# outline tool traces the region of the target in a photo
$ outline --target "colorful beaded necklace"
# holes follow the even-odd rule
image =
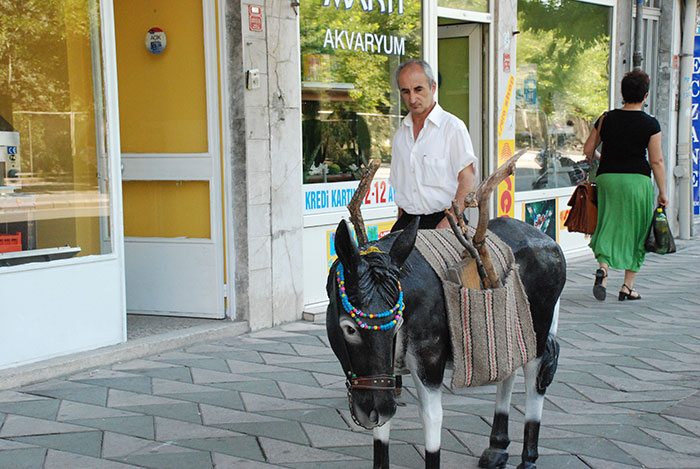
[[[353,318],[360,328],[368,330],[381,331],[390,329],[396,326],[401,318],[404,308],[403,294],[400,281],[398,282],[399,296],[396,304],[390,309],[381,313],[375,314],[363,312],[352,306],[345,291],[345,287],[344,270],[341,262],[339,263],[336,272],[336,278],[340,293],[341,301],[346,312]],[[388,322],[380,325],[369,325],[360,318],[375,319],[380,319],[393,316]]]

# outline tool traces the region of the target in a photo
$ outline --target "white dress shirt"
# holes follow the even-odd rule
[[[393,138],[390,181],[395,190],[395,200],[397,205],[409,214],[422,215],[431,214],[449,208],[457,192],[459,171],[474,163],[475,176],[478,172],[473,146],[465,124],[457,117],[445,111],[437,103],[426,119],[423,127],[415,141],[413,135],[413,122],[410,112],[402,121]]]

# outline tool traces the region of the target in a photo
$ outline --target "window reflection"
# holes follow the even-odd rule
[[[110,252],[108,217],[109,207],[104,140],[105,135],[102,91],[99,16],[97,0],[50,0],[39,2],[5,0],[0,3],[0,84],[0,220],[0,251],[3,255],[3,266],[22,262],[17,260],[7,261],[8,257],[29,259],[35,250],[46,250],[46,256],[37,260]]]
[[[610,31],[609,20],[611,8],[572,0],[556,2],[520,0],[518,4],[518,21],[521,32],[517,37],[516,136],[516,149],[531,148],[516,164],[515,191],[525,191],[569,187],[583,180],[590,169],[583,154],[583,145],[593,123],[608,106]]]
[[[361,179],[360,167],[375,157],[383,163],[376,178],[387,178],[391,155],[391,138],[401,119],[401,102],[395,83],[395,70],[403,60],[420,57],[421,43],[421,0],[388,0],[382,4],[368,3],[374,9],[365,11],[362,3],[358,0],[341,3],[337,9],[334,2],[311,1],[301,2],[300,21],[302,107],[303,173],[305,183],[331,182]],[[380,5],[384,5],[385,11],[380,11]]]

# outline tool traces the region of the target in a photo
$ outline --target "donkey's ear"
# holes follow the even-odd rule
[[[335,239],[335,249],[338,256],[345,269],[354,268],[359,264],[361,259],[359,250],[351,234],[347,223],[345,220],[341,220],[336,230]]]
[[[393,264],[400,268],[412,251],[415,243],[419,222],[419,217],[415,217],[403,230],[394,242],[390,251],[390,256]]]

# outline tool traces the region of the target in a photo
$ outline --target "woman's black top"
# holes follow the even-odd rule
[[[597,174],[612,173],[633,173],[645,175],[651,178],[651,168],[647,158],[647,149],[650,137],[660,131],[660,126],[658,120],[643,111],[628,111],[616,109],[608,112],[603,119],[602,129],[599,129],[602,142],[602,149],[600,163]],[[595,124],[597,129],[599,119]]]

